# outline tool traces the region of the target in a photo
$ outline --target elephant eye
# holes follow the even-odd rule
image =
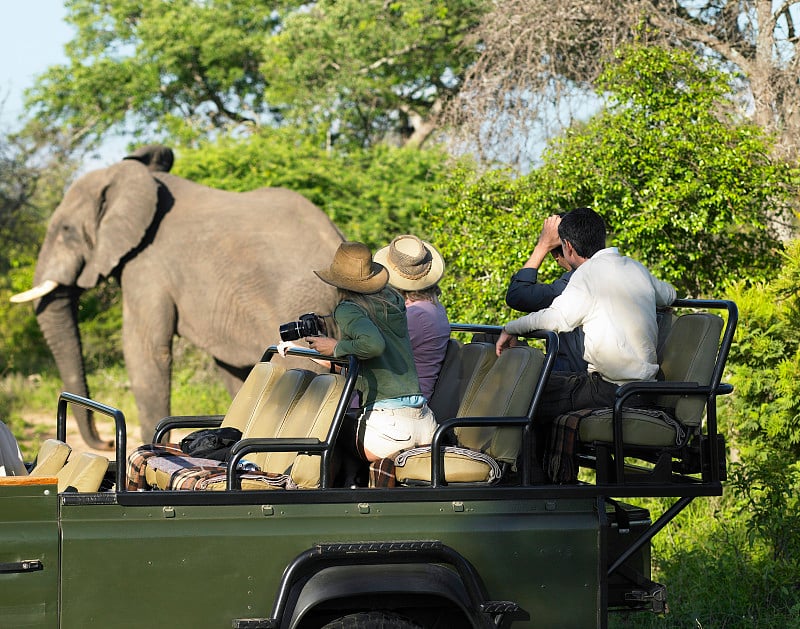
[[[66,223],[61,226],[60,230],[61,236],[64,242],[73,244],[81,238],[77,231],[74,225]]]

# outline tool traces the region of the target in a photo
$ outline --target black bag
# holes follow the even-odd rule
[[[191,433],[181,440],[180,445],[182,451],[190,456],[202,458],[207,458],[222,461],[227,461],[232,445],[241,439],[242,435],[240,430],[230,427],[223,427],[219,428],[205,429]]]

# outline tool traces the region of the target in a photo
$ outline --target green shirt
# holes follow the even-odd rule
[[[359,305],[346,300],[339,303],[332,314],[341,332],[341,337],[334,350],[335,357],[354,355],[360,360],[359,387],[363,395],[362,403],[366,406],[380,400],[404,396],[421,395],[408,332],[405,305],[401,296],[394,290],[385,288],[379,295],[390,303],[385,312],[382,304],[377,304],[374,321]]]

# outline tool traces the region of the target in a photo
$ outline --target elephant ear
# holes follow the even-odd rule
[[[174,155],[171,148],[157,144],[142,146],[122,159],[127,160],[136,160],[146,165],[151,171],[158,172],[169,172],[174,162]]]
[[[117,266],[122,258],[141,243],[156,214],[158,201],[158,184],[147,167],[136,161],[123,161],[106,169],[108,176],[105,187],[99,193],[102,197],[96,200],[99,206],[96,229],[94,235],[94,246],[77,281],[78,287],[89,288],[95,286],[101,277],[108,277]]]

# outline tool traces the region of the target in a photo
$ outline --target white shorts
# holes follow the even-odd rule
[[[365,451],[382,458],[387,457],[401,450],[423,445],[429,445],[437,426],[433,412],[425,404],[421,407],[404,407],[392,409],[374,409],[367,411],[359,417],[358,428],[358,437]]]

